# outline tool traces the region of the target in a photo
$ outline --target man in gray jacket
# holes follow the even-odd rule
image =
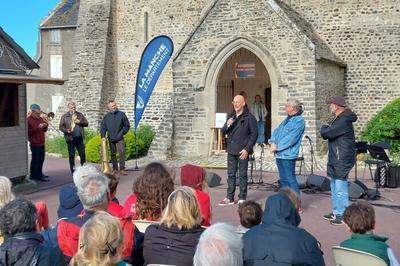
[[[110,147],[112,165],[115,172],[119,172],[120,175],[127,175],[125,168],[125,155],[126,151],[125,144],[123,136],[128,132],[130,128],[130,124],[125,112],[119,111],[116,102],[113,100],[109,100],[108,107],[109,111],[102,120],[100,134],[101,132],[101,138],[103,138],[107,135]],[[119,169],[117,164],[116,152],[118,148],[119,160]]]
[[[88,127],[88,121],[82,113],[76,111],[76,104],[73,102],[68,103],[68,104],[68,111],[61,118],[59,126],[60,131],[64,132],[64,137],[66,141],[68,149],[70,170],[73,174],[75,166],[75,148],[77,149],[80,159],[81,166],[86,162],[85,154],[84,139],[84,127]]]

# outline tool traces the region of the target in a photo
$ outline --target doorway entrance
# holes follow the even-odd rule
[[[240,94],[244,95],[248,106],[251,112],[255,96],[260,95],[264,104],[265,104],[268,114],[266,118],[265,133],[265,140],[267,141],[271,135],[271,84],[270,77],[266,68],[262,61],[252,52],[244,48],[239,48],[227,58],[225,62],[222,66],[218,75],[217,84],[217,112],[229,114],[232,110],[232,100],[235,95]]]

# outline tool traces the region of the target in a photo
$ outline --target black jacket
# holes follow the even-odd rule
[[[76,112],[77,117],[80,121],[80,123],[75,125],[75,127],[74,132],[68,133],[68,129],[71,129],[72,116],[70,112],[66,112],[61,118],[60,121],[59,128],[64,134],[64,138],[68,141],[73,141],[74,137],[73,133],[74,134],[78,133],[78,136],[79,134],[83,140],[84,138],[84,130],[83,128],[88,126],[88,122],[87,120],[82,113],[78,112]]]
[[[304,265],[321,266],[325,265],[322,255],[315,238],[305,230],[297,227],[301,220],[292,203],[286,195],[280,193],[271,196],[267,199],[261,224],[254,227],[247,231],[243,237],[244,248],[243,250],[244,266],[266,266],[291,265]]]
[[[327,168],[327,175],[332,178],[347,179],[348,175],[355,163],[355,137],[353,124],[357,119],[357,115],[350,110],[348,108],[338,116],[328,125],[323,125],[320,130],[321,136],[328,141],[329,150]]]
[[[144,240],[143,256],[145,261],[145,265],[150,264],[163,264],[185,266],[193,266],[193,259],[198,242],[201,234],[205,229],[200,226],[201,225],[189,230],[184,229],[180,230],[176,227],[169,228],[161,224],[152,224],[146,230]]]
[[[232,112],[229,116],[228,121],[230,117],[235,120],[233,124],[228,127],[226,122],[222,129],[223,134],[228,134],[227,145],[227,151],[229,154],[238,155],[240,151],[244,149],[250,153],[254,152],[253,151],[253,146],[255,145],[258,135],[257,122],[254,116],[250,113],[248,108],[245,107],[242,114],[238,117],[236,117],[236,113]]]
[[[108,132],[108,138],[110,142],[117,142],[123,139],[123,136],[128,132],[130,128],[130,124],[128,119],[125,113],[121,111],[117,110],[116,112],[108,112],[102,120],[100,133],[102,138],[105,137],[106,132]]]
[[[43,245],[43,237],[38,233],[30,232],[28,233],[19,233],[14,236],[7,239],[0,247],[0,265],[14,266],[31,266],[35,265],[40,266],[55,266],[64,265],[63,257],[60,251],[57,247],[51,247]]]

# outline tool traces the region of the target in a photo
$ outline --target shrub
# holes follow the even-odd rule
[[[61,136],[52,136],[50,137],[46,136],[46,151],[50,153],[54,153],[61,154],[63,158],[64,157],[68,157],[68,148],[65,139],[63,135],[59,135]],[[85,135],[84,142],[85,144],[97,134],[95,131],[88,129],[85,128]]]
[[[150,126],[143,126],[138,129],[137,134],[136,147],[134,142],[135,136],[134,131],[130,130],[124,137],[125,142],[126,146],[126,160],[128,160],[142,156],[146,155],[149,148],[153,139],[155,134]],[[88,162],[98,163],[101,162],[101,157],[100,153],[101,151],[101,141],[100,134],[98,134],[90,140],[86,145],[86,158]],[[109,147],[107,147],[108,151],[108,155],[110,155]]]
[[[370,120],[367,124],[365,130],[361,134],[361,138],[368,141],[372,143],[384,140],[390,143],[391,147],[392,153],[399,153],[400,149],[400,97],[387,105]]]

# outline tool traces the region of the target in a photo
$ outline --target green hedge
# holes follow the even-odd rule
[[[400,97],[390,103],[386,106],[371,119],[367,124],[365,130],[361,134],[361,138],[372,143],[377,142],[382,140],[386,141],[390,143],[392,148],[391,149],[395,156],[399,154],[400,150]]]
[[[137,139],[136,150],[134,143],[134,131],[130,130],[124,137],[126,145],[126,160],[129,160],[138,157],[146,155],[149,148],[153,139],[155,134],[151,127],[145,125],[140,127],[137,131]],[[101,160],[100,154],[101,150],[101,139],[99,133],[91,130],[85,130],[85,139],[84,139],[86,155],[86,159],[88,162],[99,163]],[[68,153],[67,146],[65,140],[63,136],[51,138],[46,138],[46,151],[52,153],[56,153],[60,154],[64,157],[68,157]],[[110,154],[109,147],[108,149],[108,157]]]
[[[147,126],[141,126],[137,132],[137,143],[135,149],[134,140],[135,136],[133,130],[130,130],[124,137],[125,142],[126,146],[126,160],[128,160],[142,156],[146,155],[148,150],[155,135],[151,127]],[[101,141],[100,134],[98,134],[90,140],[86,146],[86,159],[88,162],[99,163],[101,160]],[[110,152],[108,147],[108,156],[109,158]]]

